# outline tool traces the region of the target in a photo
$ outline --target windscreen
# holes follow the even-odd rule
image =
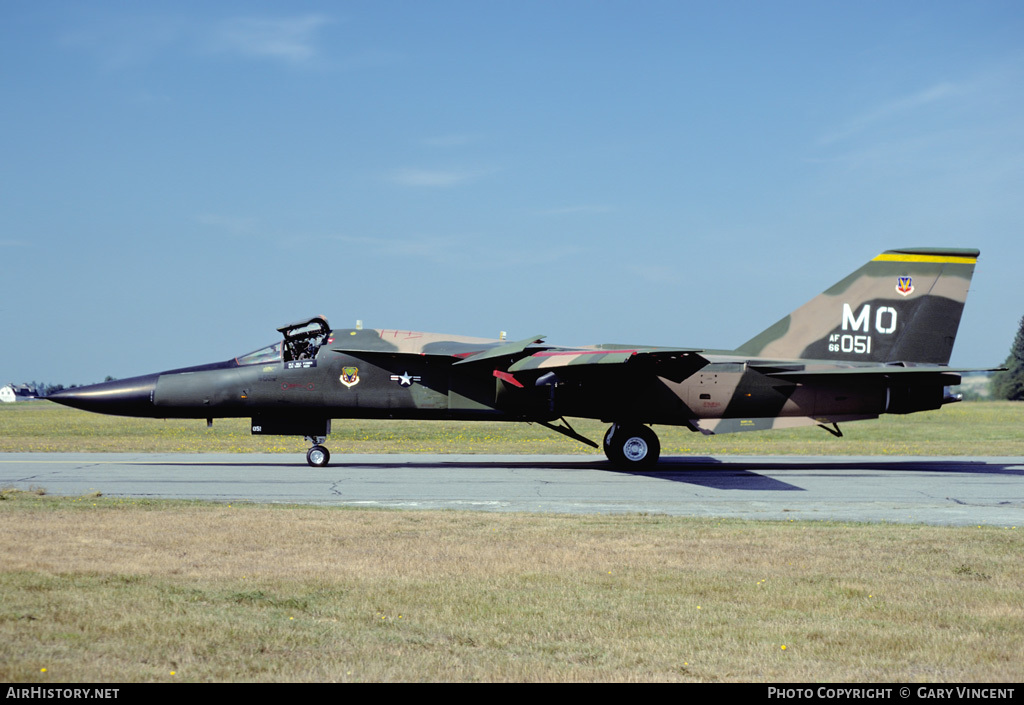
[[[238,365],[242,366],[247,365],[266,364],[280,362],[282,359],[281,342],[278,342],[247,354],[240,357],[236,358]]]

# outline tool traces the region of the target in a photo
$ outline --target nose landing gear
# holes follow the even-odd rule
[[[313,444],[311,448],[307,451],[306,458],[309,465],[313,467],[326,467],[330,460],[330,453],[328,449],[321,444],[326,440],[326,436],[315,436],[317,437],[306,436],[306,440]]]

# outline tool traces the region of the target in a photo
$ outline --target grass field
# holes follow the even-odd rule
[[[656,426],[664,455],[706,455],[729,454],[756,455],[796,454],[807,455],[929,455],[1024,456],[1024,404],[1011,402],[964,402],[933,411],[903,416],[887,415],[879,419],[840,425],[845,437],[837,438],[816,427],[779,431],[743,433],[706,437],[679,427]],[[248,419],[217,419],[209,430],[203,420],[138,419],[97,415],[45,402],[0,404],[0,452],[269,452],[304,453],[308,446],[302,438],[250,436]],[[601,453],[535,424],[488,422],[450,422],[371,420],[334,420],[328,445],[333,453],[431,453],[558,454]],[[607,426],[594,420],[572,419],[573,426],[584,435],[599,442]]]
[[[0,682],[269,681],[477,681],[1020,682],[1024,677],[1024,602],[1021,598],[1020,527],[949,528],[913,526],[731,521],[636,515],[594,516],[362,510],[115,500],[99,497],[57,498],[10,491],[0,503]]]
[[[0,682],[273,681],[478,681],[1019,682],[1024,679],[1023,527],[956,527],[693,519],[642,515],[589,516],[364,510],[67,497],[7,489],[0,499]],[[658,426],[666,454],[1024,455],[1024,404],[980,403],[957,404],[934,412],[847,425],[841,439],[817,429],[711,437]],[[42,403],[0,406],[0,451],[304,452],[302,440],[249,437],[247,423],[143,420],[99,416]],[[591,450],[542,428],[528,425],[336,421],[330,445],[337,452],[580,453]],[[575,420],[578,430],[599,440],[604,425]]]

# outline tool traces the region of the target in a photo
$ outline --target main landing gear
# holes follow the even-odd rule
[[[656,464],[660,455],[660,443],[656,434],[648,427],[641,424],[613,424],[604,436],[603,447],[606,456],[616,466],[628,468],[647,468]]]
[[[311,448],[307,451],[306,458],[309,465],[313,467],[326,467],[330,460],[330,453],[328,449],[321,444],[326,441],[326,436],[306,436],[306,440],[313,444]]]
[[[617,467],[627,469],[637,469],[650,467],[656,464],[660,455],[660,441],[652,429],[640,423],[614,423],[604,436],[603,449],[608,459]],[[563,417],[561,425],[542,421],[538,422],[552,430],[597,449],[597,444],[576,432]]]

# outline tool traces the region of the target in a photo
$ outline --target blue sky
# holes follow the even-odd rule
[[[274,341],[279,325],[321,313],[336,327],[387,327],[481,336],[547,334],[549,342],[571,345],[605,342],[734,348],[886,248],[923,246],[977,247],[982,250],[952,364],[991,367],[1005,359],[1024,308],[1024,4],[1013,2],[632,2],[556,0],[545,2],[40,2],[0,7],[0,85],[3,101],[0,159],[0,382],[87,383],[234,357]]]

